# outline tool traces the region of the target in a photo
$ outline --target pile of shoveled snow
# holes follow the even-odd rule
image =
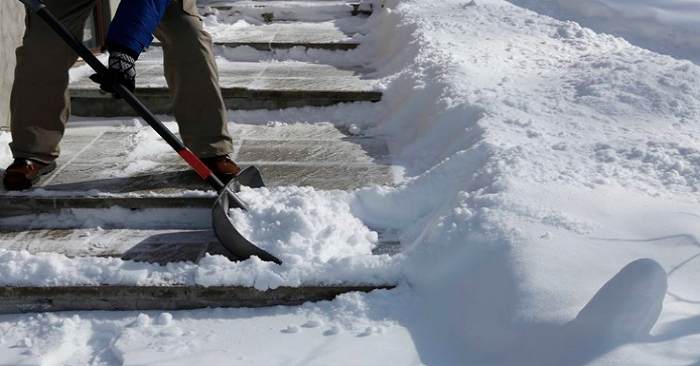
[[[239,195],[246,202],[248,210],[230,209],[233,224],[241,234],[252,242],[281,259],[284,263],[297,264],[307,262],[324,263],[335,258],[366,256],[372,255],[372,249],[378,242],[378,233],[369,230],[365,224],[352,214],[350,204],[352,196],[348,192],[338,191],[317,191],[310,187],[284,187],[272,190],[264,188],[255,190],[245,188]]]

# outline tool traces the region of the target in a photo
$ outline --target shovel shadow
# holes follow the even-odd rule
[[[209,187],[192,171],[187,170],[183,171],[166,172],[135,176],[81,181],[77,182],[56,184],[51,184],[47,186],[41,186],[42,189],[53,191],[68,191],[66,192],[97,190],[101,192],[118,193],[125,193],[164,190],[200,189],[205,189]]]
[[[140,242],[125,252],[120,259],[141,262],[156,263],[161,265],[165,265],[169,263],[186,262],[198,263],[206,254],[215,255],[222,255],[233,261],[238,261],[239,258],[227,251],[218,241],[212,230],[193,230],[159,234],[153,235]]]

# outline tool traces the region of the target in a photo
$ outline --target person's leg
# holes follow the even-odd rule
[[[227,127],[226,110],[220,90],[217,66],[213,54],[211,36],[203,30],[202,22],[197,13],[196,0],[173,0],[153,35],[161,41],[164,55],[165,76],[170,90],[174,108],[174,114],[180,128],[180,134],[186,146],[201,158],[223,156],[233,152],[232,140]]]
[[[22,45],[16,51],[17,63],[10,101],[12,141],[10,147],[15,158],[31,159],[44,163],[50,163],[59,156],[59,143],[62,137],[70,111],[70,100],[68,90],[69,76],[68,71],[79,56],[65,44],[45,22],[29,11],[26,18],[26,29]],[[74,34],[81,40],[86,20],[94,8],[95,0],[44,0],[46,7]]]

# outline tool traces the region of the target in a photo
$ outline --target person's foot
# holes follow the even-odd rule
[[[3,177],[3,184],[6,190],[22,190],[30,188],[40,180],[41,176],[48,174],[56,168],[56,163],[55,161],[48,164],[39,162],[34,160],[18,158],[5,170]]]
[[[201,160],[214,174],[220,180],[225,184],[229,182],[239,174],[241,170],[238,166],[227,154],[223,156],[216,157],[210,158],[201,158]]]

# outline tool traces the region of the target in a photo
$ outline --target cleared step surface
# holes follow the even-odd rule
[[[381,100],[381,92],[376,91],[372,82],[364,78],[367,71],[360,68],[344,68],[332,66],[299,62],[252,63],[244,62],[234,62],[219,60],[220,83],[227,108],[247,110],[262,109],[282,109],[292,107],[317,106],[327,106],[345,102],[376,102]],[[101,117],[120,116],[132,116],[136,113],[125,103],[101,92],[98,86],[84,76],[72,82],[70,86],[72,113],[77,116]],[[172,107],[161,60],[142,60],[137,63],[137,89],[135,93],[155,114],[172,114]]]
[[[358,2],[328,1],[238,1],[234,2],[216,1],[205,1],[199,0],[199,11],[202,16],[215,16],[224,20],[246,16],[252,16],[269,21],[315,21],[335,19],[351,16],[368,16],[372,14],[372,7],[368,4],[363,5]]]
[[[0,217],[40,212],[51,212],[69,208],[108,208],[114,206],[136,209],[189,207],[210,208],[214,200],[214,193],[184,194],[188,191],[205,191],[209,189],[176,155],[147,128],[134,128],[129,131],[111,127],[69,127],[61,146],[62,152],[58,162],[58,169],[43,178],[35,189],[21,192],[6,192],[0,189]],[[243,166],[254,165],[259,166],[268,187],[286,185],[311,186],[320,189],[333,189],[350,190],[372,185],[393,185],[393,179],[388,150],[384,139],[353,136],[329,124],[313,125],[291,125],[274,127],[236,124],[231,126],[235,147],[234,159]]]
[[[378,289],[390,289],[394,286],[355,286],[301,287],[297,288],[283,287],[272,290],[262,291],[245,287],[193,287],[97,286],[84,286],[82,287],[0,287],[0,314],[39,312],[78,311],[153,310],[182,310],[212,307],[262,307],[283,305],[288,306],[300,305],[306,302],[330,300],[341,294],[351,292],[368,292]]]

